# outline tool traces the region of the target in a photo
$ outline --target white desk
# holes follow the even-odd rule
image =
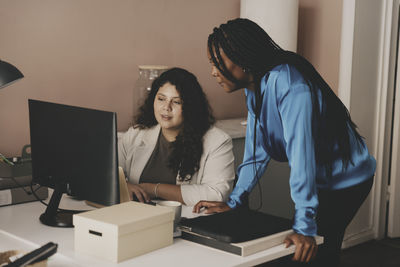
[[[58,253],[50,258],[48,266],[151,266],[189,266],[193,267],[216,266],[252,266],[290,254],[294,252],[294,247],[284,248],[284,244],[272,248],[246,257],[242,257],[178,238],[174,239],[173,245],[149,253],[117,264],[97,259],[74,251],[74,237],[73,228],[57,228],[46,226],[40,223],[39,218],[40,214],[44,212],[45,206],[38,202],[32,202],[18,205],[0,207],[0,251],[13,250],[11,249],[31,250],[50,241],[54,242],[58,244]],[[85,205],[83,201],[78,201],[63,195],[60,207],[67,209],[85,209],[92,208]],[[184,207],[182,213],[183,216],[191,215],[191,207]]]

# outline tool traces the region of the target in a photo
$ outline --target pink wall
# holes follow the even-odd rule
[[[242,91],[228,95],[218,86],[210,75],[210,68],[206,54],[206,40],[213,27],[239,15],[239,0],[206,0],[198,1],[176,0],[130,0],[120,1],[98,0],[82,0],[56,1],[48,0],[32,1],[14,0],[0,2],[0,58],[17,66],[25,75],[24,79],[0,91],[0,151],[7,156],[18,155],[23,145],[29,143],[29,128],[27,99],[31,98],[118,112],[118,130],[125,130],[130,126],[133,107],[133,88],[138,75],[137,66],[144,64],[161,64],[186,68],[196,74],[208,97],[215,114],[218,119],[245,116],[246,110]],[[323,1],[300,0],[298,52],[305,55],[321,72],[330,84],[337,84],[338,70],[338,55],[340,40],[335,33],[331,37],[332,28],[340,33],[341,7],[335,0]]]

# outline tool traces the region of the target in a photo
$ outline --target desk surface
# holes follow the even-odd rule
[[[40,214],[44,212],[45,206],[38,202],[31,202],[22,204],[0,207],[0,251],[4,251],[14,249],[31,250],[44,244],[50,241],[54,242],[58,244],[58,253],[50,258],[47,266],[158,266],[202,266],[252,266],[284,256],[293,253],[295,247],[284,248],[284,244],[269,249],[246,257],[242,257],[178,238],[174,239],[173,245],[157,250],[135,258],[116,264],[100,260],[90,256],[74,252],[74,228],[57,228],[46,226],[40,223],[39,218]],[[67,196],[63,196],[60,207],[67,209],[88,209],[84,202],[75,200]],[[192,214],[191,207],[183,207],[182,215],[189,218]]]

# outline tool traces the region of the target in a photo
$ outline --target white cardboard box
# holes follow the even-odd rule
[[[80,252],[115,262],[119,262],[172,244],[173,240],[173,224],[174,214],[172,210],[131,201],[125,203],[73,215],[75,251]]]

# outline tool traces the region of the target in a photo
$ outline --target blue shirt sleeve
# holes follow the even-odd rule
[[[254,133],[254,128],[255,118],[253,113],[249,110],[247,118],[247,125],[245,143],[245,148],[243,162],[238,168],[237,174],[238,176],[238,180],[231,194],[227,203],[229,207],[234,208],[242,204],[242,197],[250,192],[256,184],[258,180],[264,172],[270,160],[270,157],[264,147],[264,140],[265,136],[260,125],[257,125],[256,142],[256,151],[255,156],[256,160],[254,161],[253,153],[254,153],[253,149],[254,145],[253,141]]]
[[[290,179],[291,197],[295,204],[295,215],[293,227],[294,231],[303,235],[310,236],[315,236],[317,233],[317,228],[315,220],[318,203],[316,180],[316,165],[314,149],[314,143],[312,135],[312,103],[310,90],[304,83],[288,89],[280,99],[278,107],[281,118],[283,129],[284,139],[286,143],[286,153],[291,170],[290,175]]]

